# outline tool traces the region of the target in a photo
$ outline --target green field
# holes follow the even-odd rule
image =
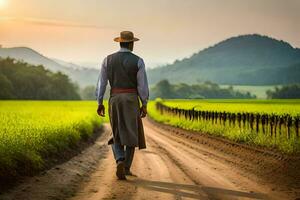
[[[0,177],[7,176],[12,176],[17,174],[21,171],[32,171],[39,170],[43,168],[48,155],[58,154],[66,149],[74,147],[80,140],[85,139],[92,135],[93,130],[96,126],[100,126],[104,119],[99,117],[96,113],[97,103],[90,101],[0,101]],[[20,166],[26,166],[26,168],[20,169]]]
[[[293,116],[300,115],[300,99],[292,100],[262,100],[250,99],[252,100],[244,99],[237,100],[225,99],[210,99],[208,100],[170,100],[164,101],[164,105],[171,107],[176,107],[186,109],[190,109],[195,108],[195,110],[216,111],[239,112],[247,112],[273,114],[271,113],[278,114],[289,114]]]
[[[76,147],[79,141],[88,138],[92,134],[95,127],[106,121],[108,117],[106,104],[106,118],[100,118],[96,113],[97,104],[96,101],[0,101],[0,177],[19,175],[20,171],[23,173],[37,171],[45,168],[45,162],[50,155],[56,155],[69,148]],[[186,129],[198,131],[227,138],[235,141],[278,149],[283,152],[294,153],[300,151],[300,141],[293,133],[288,140],[285,134],[279,135],[275,138],[262,133],[256,133],[246,128],[233,127],[228,125],[224,126],[204,121],[192,121],[185,118],[166,113],[162,114],[156,109],[155,101],[150,101],[148,107],[149,115],[157,121]],[[168,100],[162,101],[165,106],[189,109],[212,111],[273,113],[282,115],[289,114],[292,116],[296,116],[300,114],[300,100],[189,100]],[[286,131],[283,126],[282,132]]]
[[[300,137],[297,136],[295,121],[300,115],[300,100],[219,100],[160,100],[149,102],[149,115],[154,119],[159,122],[167,124],[189,130],[197,131],[226,138],[237,142],[246,143],[250,145],[260,146],[275,149],[287,153],[300,153]],[[199,111],[206,111],[210,116],[206,118],[200,117],[194,120],[183,114],[179,114],[174,111],[175,108],[184,109],[184,110],[199,114]],[[242,115],[248,112],[249,116],[253,113],[252,124],[249,119],[244,121],[235,119],[235,123],[232,123],[232,118],[229,120],[233,113],[236,117],[238,113]],[[173,110],[165,110],[164,112],[157,110],[156,103],[159,102],[167,108],[173,108]],[[286,116],[290,116],[293,123],[288,128],[285,120],[279,125],[281,119],[287,120]],[[268,115],[268,122],[262,125],[262,114]],[[271,117],[275,115],[276,120],[271,122]],[[227,119],[224,120],[223,113],[226,113]],[[216,119],[215,114],[219,114]],[[256,119],[258,123],[256,128]]]

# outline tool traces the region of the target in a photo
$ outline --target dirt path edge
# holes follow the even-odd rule
[[[244,176],[259,182],[262,184],[267,184],[276,190],[284,190],[300,196],[300,155],[288,155],[268,149],[252,146],[231,141],[227,139],[218,137],[195,131],[191,131],[158,122],[149,117],[147,119],[153,126],[155,128],[164,130],[170,134],[195,142],[195,144],[203,145],[208,148],[221,153],[224,154],[227,159],[222,160],[240,170]]]
[[[0,200],[37,200],[44,199],[42,200],[65,199],[74,195],[81,182],[88,181],[89,175],[95,170],[97,165],[107,156],[108,149],[107,140],[110,134],[110,129],[106,123],[100,128],[96,129],[96,133],[87,141],[78,143],[78,149],[70,152],[65,152],[56,160],[50,160],[47,169],[31,177],[22,177],[15,186],[4,192],[0,193]]]

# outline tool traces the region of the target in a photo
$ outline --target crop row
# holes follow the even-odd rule
[[[93,133],[93,129],[101,124],[103,120],[98,117],[95,110],[97,106],[95,102],[77,101],[0,101],[0,180],[15,177],[19,175],[25,175],[32,174],[43,169],[47,166],[47,162],[49,158],[53,158],[60,157],[65,150],[78,148],[79,141],[89,138]]]
[[[238,127],[241,129],[248,129],[257,133],[261,132],[266,135],[268,135],[275,138],[284,134],[285,134],[287,139],[289,139],[293,136],[299,138],[299,133],[300,115],[292,116],[288,114],[279,115],[273,114],[264,114],[258,113],[240,112],[236,113],[228,112],[223,111],[223,112],[212,111],[196,110],[194,108],[190,109],[185,109],[174,107],[169,107],[160,102],[156,102],[156,108],[160,113],[161,115],[168,114],[179,117],[184,117],[184,119],[192,121],[209,121],[213,124],[226,126],[233,127]]]

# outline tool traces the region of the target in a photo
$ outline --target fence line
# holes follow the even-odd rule
[[[256,133],[262,132],[265,134],[269,134],[270,137],[277,137],[286,134],[287,139],[291,139],[292,133],[294,133],[296,137],[299,137],[299,130],[300,116],[291,116],[288,114],[281,115],[271,114],[251,113],[247,112],[235,113],[227,112],[207,111],[203,111],[192,109],[184,109],[173,107],[169,107],[159,102],[156,102],[156,109],[159,110],[161,115],[165,113],[175,116],[179,117],[183,117],[187,120],[196,121],[194,120],[201,121],[199,120],[211,121],[212,124],[217,124],[225,126],[227,121],[230,127],[235,127],[237,126],[241,129],[250,129],[256,131]],[[285,131],[282,130],[285,129]]]

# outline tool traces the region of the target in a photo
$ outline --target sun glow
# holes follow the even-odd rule
[[[8,0],[0,0],[0,9],[4,7],[6,5],[7,1]]]

